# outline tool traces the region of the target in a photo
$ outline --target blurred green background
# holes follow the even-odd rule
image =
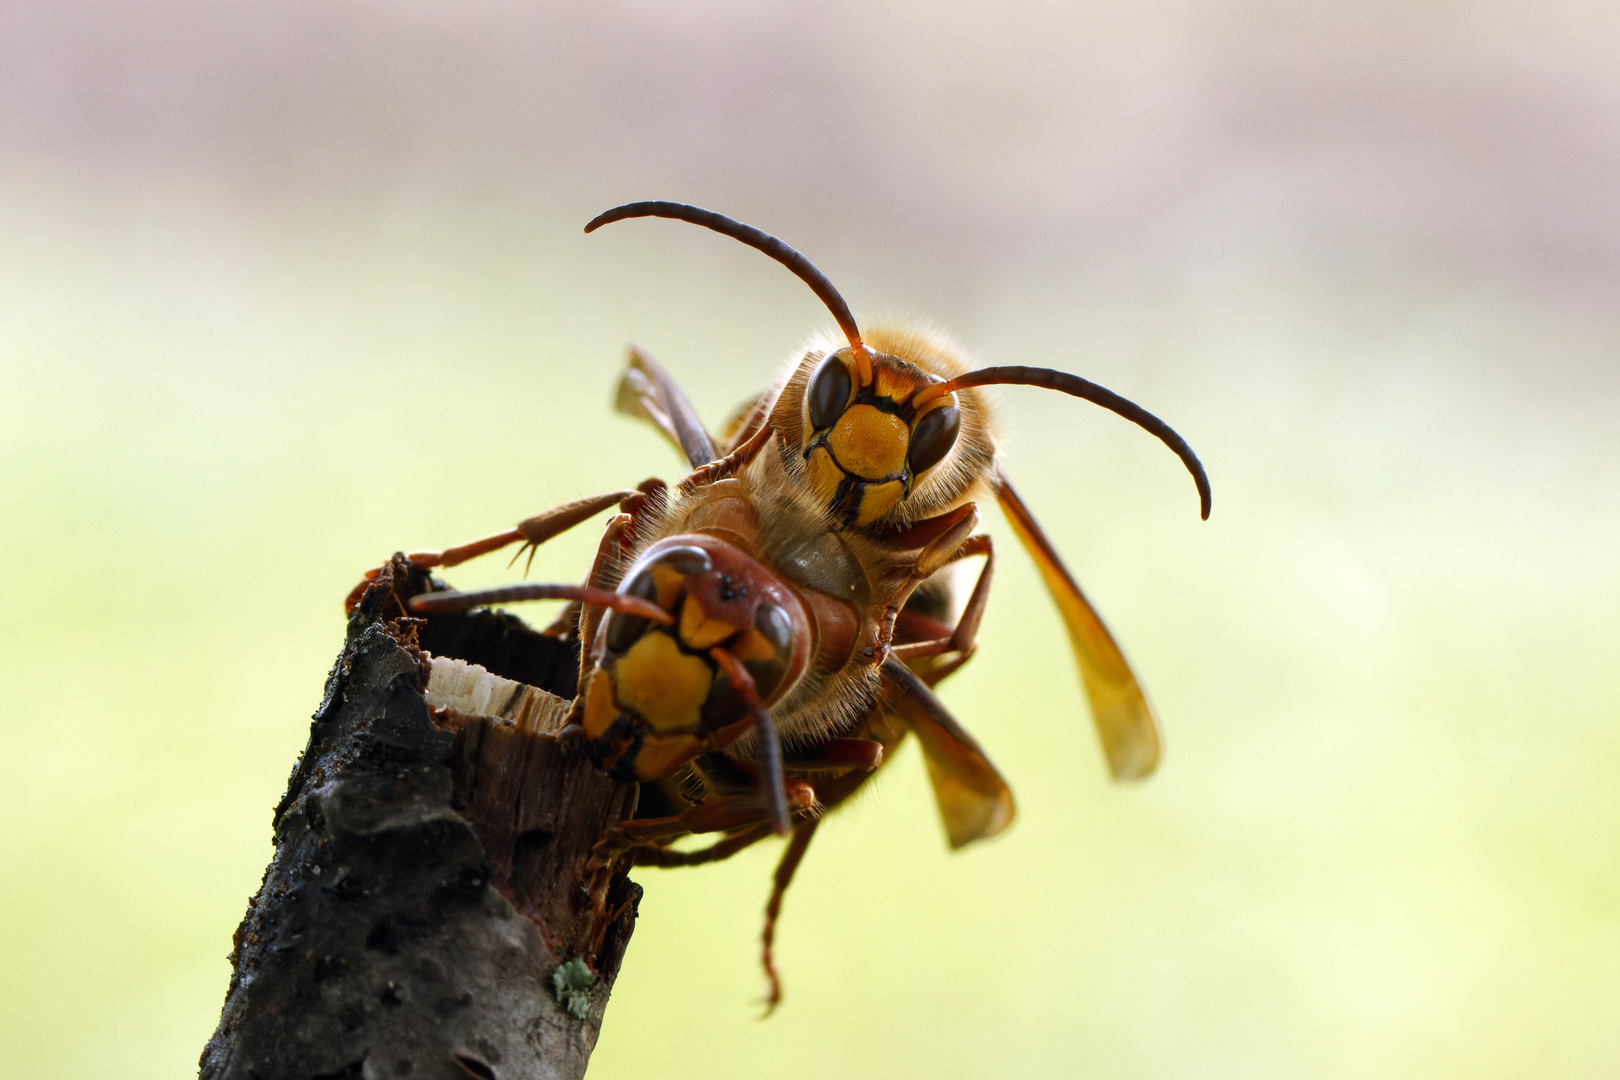
[[[1021,819],[998,841],[948,856],[914,749],[823,830],[788,900],[779,942],[787,1003],[760,1024],[756,941],[775,845],[708,869],[639,874],[648,891],[591,1076],[1598,1077],[1620,1073],[1620,302],[1620,18],[1612,5],[1559,0],[1400,5],[1158,0],[1137,4],[504,2],[25,0],[0,9],[0,546],[10,576],[0,611],[0,1074],[160,1078],[188,1074],[219,1015],[230,938],[270,854],[269,821],[344,633],[339,602],[360,572],[394,550],[462,541],[574,496],[680,472],[671,451],[607,406],[627,342],[658,355],[716,423],[827,317],[801,285],[754,253],[684,225],[633,222],[584,238],[589,216],[630,198],[676,198],[716,207],[781,234],[827,270],[858,311],[934,318],[986,362],[1055,365],[1101,381],[1168,419],[1199,449],[1215,483],[1208,524],[1179,465],[1147,436],[1098,410],[1028,389],[1004,393],[1008,467],[1131,656],[1168,732],[1163,770],[1139,787],[1107,783],[1055,614],[1008,532],[980,655],[943,694],[1014,783]],[[544,549],[536,576],[573,577],[592,548],[589,528]],[[450,575],[463,586],[509,579],[498,559]]]

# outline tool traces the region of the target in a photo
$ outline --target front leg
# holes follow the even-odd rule
[[[724,458],[699,466],[680,482],[679,489],[684,496],[707,485],[734,475],[754,459],[765,447],[777,430],[769,424],[763,423],[749,434],[748,438]]]
[[[682,851],[660,846],[642,846],[631,849],[630,857],[633,865],[663,868],[689,867],[724,860],[772,834],[769,822],[760,821],[707,847],[691,851]]]
[[[901,550],[910,550],[914,543],[918,545],[907,575],[889,596],[885,603],[874,663],[880,664],[888,657],[899,615],[919,585],[959,557],[979,520],[977,505],[970,502],[944,514],[915,524],[902,533],[894,534],[889,541]]]
[[[745,790],[709,796],[672,816],[629,820],[614,828],[597,846],[597,858],[611,858],[628,851],[635,864],[667,868],[702,864],[724,859],[774,832],[771,806],[760,788],[752,786]],[[787,779],[784,784],[790,811],[799,822],[813,820],[821,812],[814,787],[803,780]],[[727,835],[709,847],[688,851],[673,850],[666,845],[685,836],[719,832]]]
[[[897,617],[897,625],[913,631],[922,631],[923,639],[892,646],[891,655],[905,661],[956,653],[951,659],[930,668],[924,678],[932,685],[965,663],[976,649],[976,636],[987,604],[994,563],[993,543],[988,535],[981,534],[967,539],[952,557],[952,561],[982,555],[985,561],[966,604],[954,628],[919,616],[908,616],[903,609]]]
[[[820,823],[820,819],[813,819],[795,828],[773,876],[773,888],[766,907],[765,920],[761,938],[761,963],[768,981],[765,1015],[769,1016],[780,1002],[782,996],[779,977],[775,967],[773,950],[775,931],[784,897]]]
[[[442,550],[421,550],[408,553],[407,558],[416,565],[426,568],[452,567],[477,556],[498,550],[518,541],[525,542],[518,554],[529,549],[537,549],[539,545],[616,504],[641,495],[638,490],[620,490],[575,500],[524,520],[511,529]],[[378,577],[381,567],[366,572],[362,580],[346,598],[345,611],[352,613],[366,590]]]
[[[527,550],[531,552],[542,544],[601,512],[639,494],[637,490],[619,490],[575,500],[524,520],[512,529],[439,551],[423,551],[408,553],[409,560],[426,567],[451,567],[475,557],[498,550],[520,540],[524,542],[513,562]]]

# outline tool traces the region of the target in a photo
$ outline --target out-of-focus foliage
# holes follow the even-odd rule
[[[1292,7],[1255,0],[1184,0],[1144,5],[705,4],[35,3],[0,11],[0,551],[8,571],[0,625],[0,1073],[165,1078],[191,1069],[225,992],[229,939],[268,857],[269,820],[343,631],[339,602],[362,570],[394,550],[467,540],[570,497],[679,471],[657,437],[608,411],[625,343],[658,355],[716,424],[825,317],[803,287],[753,253],[687,227],[641,222],[582,237],[591,214],[632,197],[696,200],[778,232],[813,256],[861,312],[930,314],[987,361],[1064,366],[1133,396],[1192,440],[1215,481],[1214,516],[1201,525],[1185,474],[1154,442],[1103,412],[1020,389],[1003,393],[1008,468],[1130,654],[1167,728],[1166,765],[1144,786],[1107,784],[1056,617],[1007,531],[981,653],[944,694],[1016,786],[1021,818],[1005,839],[948,857],[914,751],[821,832],[787,904],[778,944],[788,1000],[757,1024],[756,936],[774,850],[697,871],[641,872],[648,893],[592,1072],[593,1077],[1044,1076],[1440,1077],[1611,1076],[1620,1068],[1620,440],[1620,201],[1615,13],[1581,3]],[[536,575],[574,577],[593,548],[589,527],[541,552]],[[449,575],[464,586],[509,578],[493,559]]]

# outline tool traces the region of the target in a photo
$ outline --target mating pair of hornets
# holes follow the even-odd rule
[[[1119,780],[1146,777],[1160,757],[1160,734],[1136,680],[1110,635],[1001,470],[982,386],[1016,384],[1044,387],[1091,401],[1140,425],[1176,452],[1193,476],[1206,519],[1212,497],[1205,472],[1188,444],[1158,418],[1096,384],[1067,373],[1031,367],[970,368],[952,347],[931,332],[902,326],[861,331],[837,289],[806,258],[773,236],[714,212],[670,202],[638,202],[608,210],[584,231],[630,217],[666,217],[700,225],[757,248],[804,280],[830,311],[844,337],[813,340],[779,383],[747,406],[720,439],[711,438],[679,387],[650,359],[635,351],[619,389],[618,408],[652,422],[685,455],[693,470],[672,490],[659,481],[568,503],[478,542],[409,556],[418,565],[444,568],[515,543],[529,549],[616,505],[584,584],[528,584],[417,596],[411,606],[425,615],[533,598],[572,601],[550,632],[581,643],[581,679],[569,719],[594,763],[614,778],[643,784],[638,813],[617,839],[639,864],[689,865],[722,859],[772,834],[790,835],[767,907],[763,955],[771,1007],[781,998],[770,950],[782,898],[823,814],[859,789],[910,730],[917,735],[952,848],[1001,832],[1014,818],[1012,793],[980,747],[943,706],[931,689],[972,656],[994,565],[990,536],[978,533],[978,499],[992,494],[1036,563],[1065,623],[1110,769]],[[983,557],[976,583],[957,613],[953,563]],[[697,833],[721,833],[718,843],[695,851],[676,850],[673,841]]]

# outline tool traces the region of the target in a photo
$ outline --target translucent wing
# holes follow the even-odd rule
[[[1115,779],[1139,779],[1152,774],[1162,754],[1159,729],[1136,679],[1116,643],[1003,473],[998,473],[995,479],[996,495],[1020,541],[1033,558],[1065,624],[1111,773]]]
[[[687,458],[690,465],[696,467],[709,463],[719,456],[710,438],[685,394],[664,369],[645,353],[632,346],[626,370],[617,388],[615,408],[620,413],[649,421],[663,433]]]
[[[997,834],[1012,823],[1016,811],[1009,787],[971,735],[962,728],[920,678],[902,663],[892,659],[884,663],[882,672],[889,705],[918,735],[942,819],[952,849]]]

